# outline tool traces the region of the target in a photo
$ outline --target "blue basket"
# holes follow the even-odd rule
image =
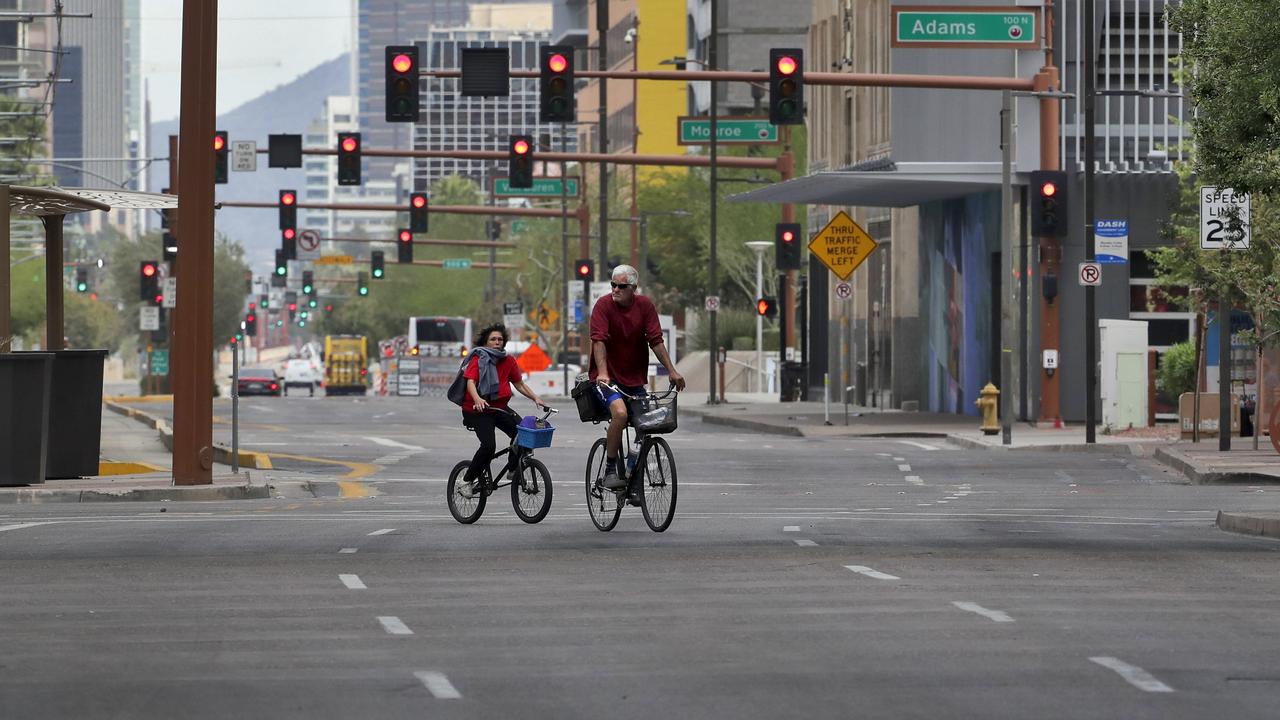
[[[524,427],[518,427],[516,440],[517,444],[523,447],[531,449],[547,447],[551,447],[554,428],[549,425],[544,428],[539,429]]]

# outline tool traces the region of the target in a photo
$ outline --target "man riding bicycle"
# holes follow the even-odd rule
[[[619,390],[629,395],[644,394],[647,377],[649,348],[667,370],[671,381],[679,391],[684,389],[685,381],[672,362],[665,346],[656,308],[649,298],[637,293],[638,271],[630,265],[618,265],[611,274],[612,293],[598,300],[592,310],[590,324],[591,351],[589,377],[596,382],[597,397],[610,414],[607,437],[604,485],[611,490],[621,490],[626,483],[618,474],[618,463],[621,459],[621,440],[628,421],[627,405]]]

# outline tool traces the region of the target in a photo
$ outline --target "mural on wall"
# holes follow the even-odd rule
[[[975,415],[978,410],[973,404],[981,388],[993,378],[989,358],[992,339],[991,304],[994,300],[993,279],[990,275],[990,254],[999,248],[999,194],[994,192],[970,195],[960,199],[929,203],[920,207],[921,313],[927,325],[928,346],[923,356],[924,374],[927,379],[926,410]]]

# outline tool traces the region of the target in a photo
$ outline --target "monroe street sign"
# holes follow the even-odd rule
[[[1038,49],[1042,32],[1040,8],[1002,6],[992,7],[894,6],[892,10],[893,35],[891,46],[896,47],[938,47]]]
[[[717,121],[717,142],[721,144],[750,144],[777,143],[779,139],[777,126],[772,125],[767,118],[733,118],[719,117]],[[710,140],[710,119],[701,117],[687,117],[683,116],[678,118],[678,145],[695,145],[708,144]]]

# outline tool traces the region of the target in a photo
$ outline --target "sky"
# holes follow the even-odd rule
[[[224,113],[278,86],[285,84],[315,67],[350,50],[352,38],[354,0],[219,0],[217,113]],[[149,87],[153,122],[177,118],[180,99],[180,53],[182,0],[141,0],[142,40],[141,47],[142,73]]]

